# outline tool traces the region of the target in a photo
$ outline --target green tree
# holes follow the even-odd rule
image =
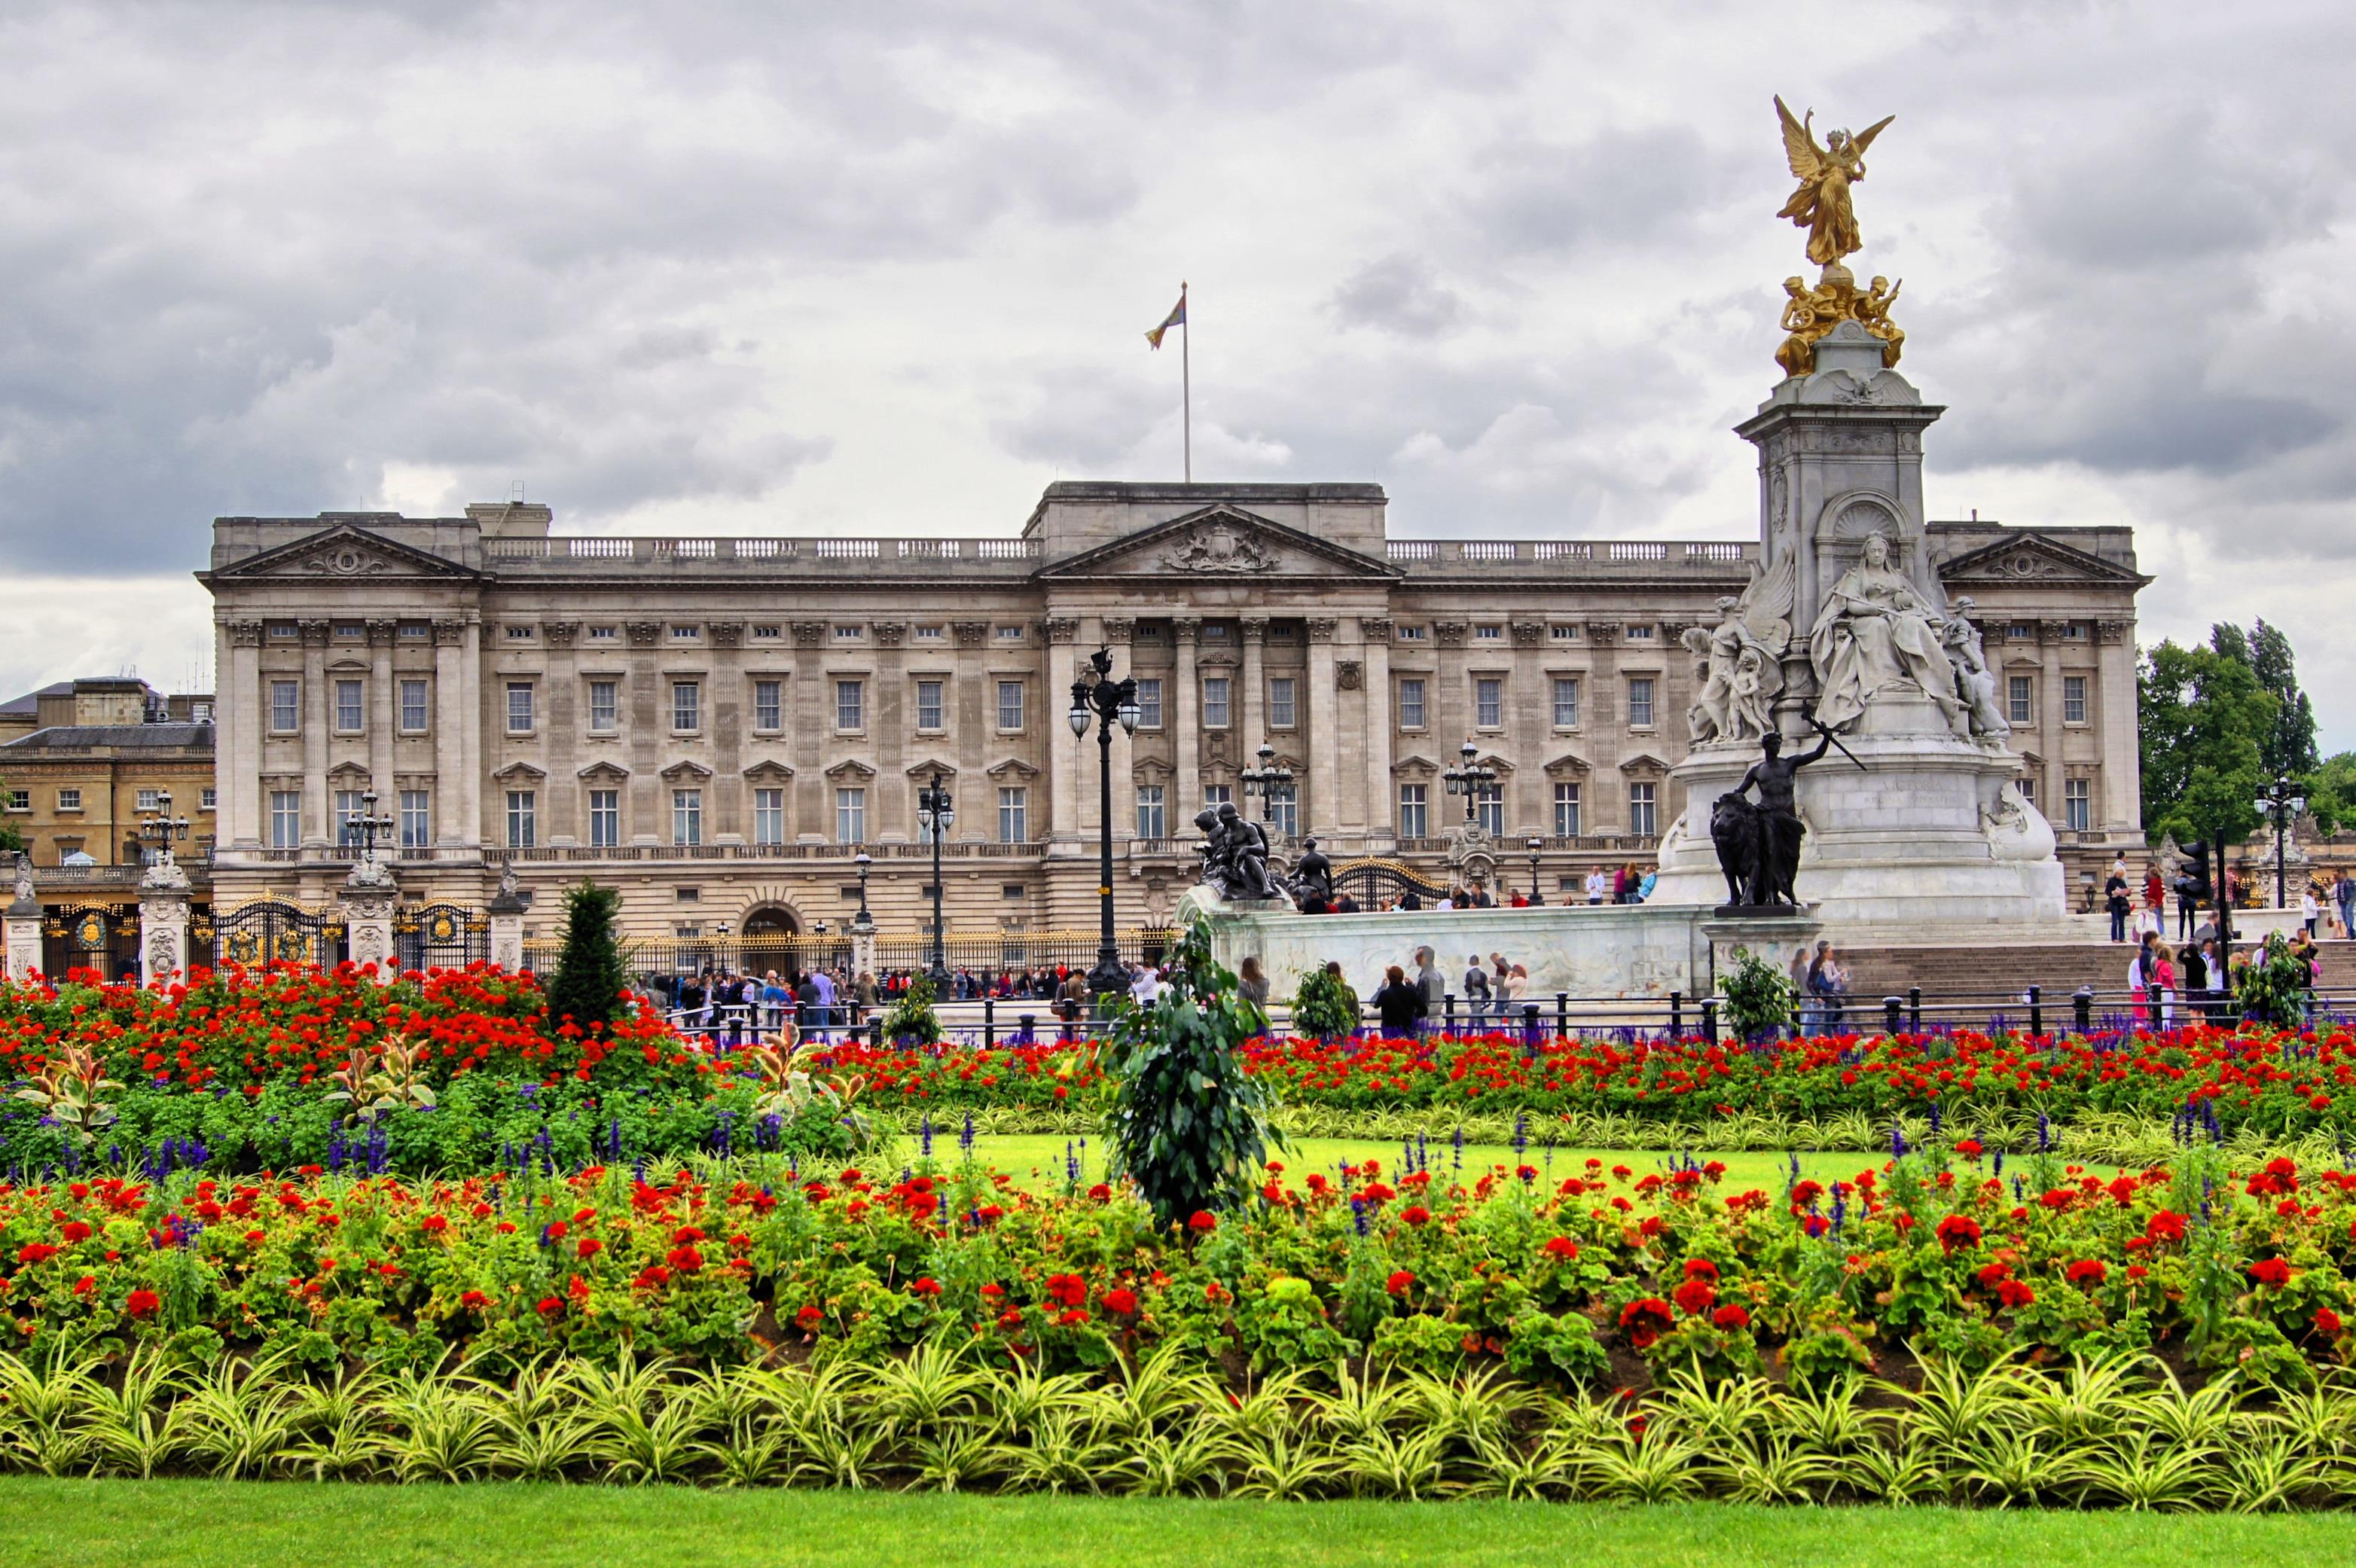
[[[560,1022],[568,1016],[585,1032],[594,1025],[607,1025],[620,1009],[632,978],[615,925],[620,904],[619,892],[585,880],[566,892],[562,945],[557,970],[549,993],[549,1017]]]
[[[2180,843],[2199,839],[2221,846],[2242,842],[2261,824],[2254,803],[2267,776],[2263,764],[2263,738],[2271,732],[2278,703],[2261,687],[2244,642],[2242,656],[2222,650],[2234,628],[2220,626],[2212,648],[2184,647],[2164,641],[2147,654],[2138,670],[2138,710],[2144,822],[2150,842],[2172,833]]]
[[[2356,824],[2356,752],[2341,752],[2322,760],[2306,778],[2306,792],[2311,816],[2323,832],[2332,832],[2343,826]]]
[[[2274,697],[2278,705],[2271,724],[2261,741],[2262,768],[2267,777],[2304,778],[2319,765],[2312,703],[2297,681],[2295,655],[2286,635],[2260,618],[2246,635],[2238,626],[2222,623],[2212,627],[2211,641],[2213,651],[2246,661],[2262,688]]]
[[[1264,1012],[1238,993],[1235,977],[1212,959],[1207,923],[1197,914],[1172,954],[1172,977],[1151,1008],[1140,1008],[1125,996],[1113,1001],[1107,1040],[1106,1069],[1117,1090],[1108,1136],[1119,1168],[1134,1180],[1162,1222],[1185,1221],[1197,1212],[1232,1210],[1249,1200],[1270,1147],[1284,1147],[1269,1118],[1276,1101],[1269,1081],[1246,1075],[1241,1048],[1267,1029]]]
[[[21,833],[11,825],[0,820],[0,853],[12,857],[26,848],[26,844]],[[6,793],[4,780],[0,780],[0,799],[5,799]]]

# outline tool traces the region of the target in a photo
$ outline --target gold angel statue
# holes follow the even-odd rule
[[[1851,184],[1865,177],[1864,152],[1895,116],[1887,116],[1856,135],[1838,128],[1828,133],[1825,145],[1817,145],[1812,133],[1812,109],[1804,119],[1795,119],[1778,95],[1774,100],[1792,175],[1801,183],[1778,215],[1810,231],[1805,251],[1809,260],[1827,268],[1838,266],[1843,257],[1862,248],[1849,189]]]

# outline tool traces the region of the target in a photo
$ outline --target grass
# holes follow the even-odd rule
[[[1636,1508],[1588,1505],[1219,1502],[487,1485],[404,1488],[298,1483],[69,1481],[0,1479],[0,1564],[68,1568],[336,1568],[344,1563],[377,1568],[580,1568],[642,1564],[964,1568],[1148,1568],[1165,1563],[1274,1562],[1306,1568],[1442,1562],[1457,1568],[1513,1564],[1806,1565],[1810,1568],[1954,1568],[1960,1563],[2102,1568],[2201,1568],[2263,1561],[2282,1568],[2356,1561],[2356,1515],[2158,1516],[2150,1514],[1760,1508],[1708,1504]]]
[[[1081,1162],[1084,1182],[1102,1179],[1106,1163],[1100,1139],[1090,1137],[1083,1153],[1079,1141],[1055,1135],[979,1135],[973,1149],[978,1160],[1013,1178],[1016,1186],[1034,1191],[1059,1187],[1066,1178],[1067,1152]],[[1398,1141],[1310,1138],[1294,1140],[1291,1152],[1279,1157],[1292,1185],[1313,1169],[1333,1174],[1338,1163],[1378,1159],[1387,1176],[1396,1179],[1403,1154]],[[1546,1179],[1584,1173],[1585,1159],[1601,1158],[1605,1168],[1622,1164],[1640,1175],[1666,1169],[1673,1150],[1554,1149],[1533,1146],[1525,1157]],[[1790,1154],[1753,1150],[1696,1155],[1697,1160],[1720,1160],[1728,1167],[1719,1191],[1730,1194],[1758,1188],[1780,1195],[1788,1179]],[[1883,1164],[1887,1154],[1802,1151],[1799,1156],[1804,1175],[1822,1182],[1854,1178],[1858,1171]],[[1462,1156],[1467,1180],[1497,1165],[1513,1166],[1517,1158],[1511,1147],[1467,1144]],[[1455,1156],[1450,1144],[1430,1144],[1427,1154],[1436,1176],[1446,1179],[1454,1172]],[[955,1137],[936,1137],[935,1158],[952,1162],[958,1157]],[[909,1142],[900,1152],[913,1157],[916,1146]],[[2111,1168],[2093,1168],[2108,1176]]]

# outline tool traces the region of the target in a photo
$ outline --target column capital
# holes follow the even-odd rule
[[[712,622],[707,624],[707,630],[714,647],[735,648],[740,645],[744,629],[744,622]]]
[[[1102,617],[1101,624],[1107,643],[1125,645],[1131,640],[1136,622],[1135,617],[1117,616]]]
[[[232,647],[260,647],[264,638],[264,624],[261,620],[240,619],[225,622]]]
[[[1461,647],[1464,645],[1469,628],[1468,623],[1462,621],[1438,621],[1433,624],[1434,636],[1439,645],[1445,647]]]
[[[581,624],[575,621],[542,622],[541,629],[543,636],[549,645],[559,647],[569,647],[573,645]]]
[[[302,619],[298,624],[302,644],[306,647],[325,647],[330,639],[331,623],[325,619]]]
[[[1241,617],[1239,622],[1242,640],[1248,644],[1264,643],[1269,624],[1269,618],[1265,616]]]
[[[1198,641],[1202,624],[1201,616],[1173,616],[1172,623],[1174,641],[1181,645],[1193,645]]]
[[[1361,637],[1367,641],[1387,643],[1392,637],[1394,631],[1394,622],[1390,616],[1362,616],[1357,618]]]
[[[460,620],[444,618],[432,621],[433,642],[438,646],[457,646],[462,645],[466,632],[466,624]]]
[[[398,636],[399,623],[393,619],[378,618],[366,621],[367,643],[373,647],[388,647],[393,645]]]
[[[1067,616],[1052,616],[1040,621],[1039,625],[1047,642],[1052,645],[1071,645],[1076,640],[1078,623],[1077,618]]]
[[[1313,644],[1329,644],[1333,642],[1339,624],[1337,619],[1329,617],[1312,617],[1305,621],[1309,641]]]

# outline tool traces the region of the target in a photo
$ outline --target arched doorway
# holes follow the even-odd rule
[[[778,905],[761,905],[748,911],[743,921],[742,934],[748,941],[788,941],[798,934],[798,923],[791,912]]]
[[[798,976],[802,967],[798,945],[800,934],[798,920],[793,912],[779,903],[757,904],[745,912],[736,938],[734,955],[739,971],[758,978],[773,970],[783,976]]]

